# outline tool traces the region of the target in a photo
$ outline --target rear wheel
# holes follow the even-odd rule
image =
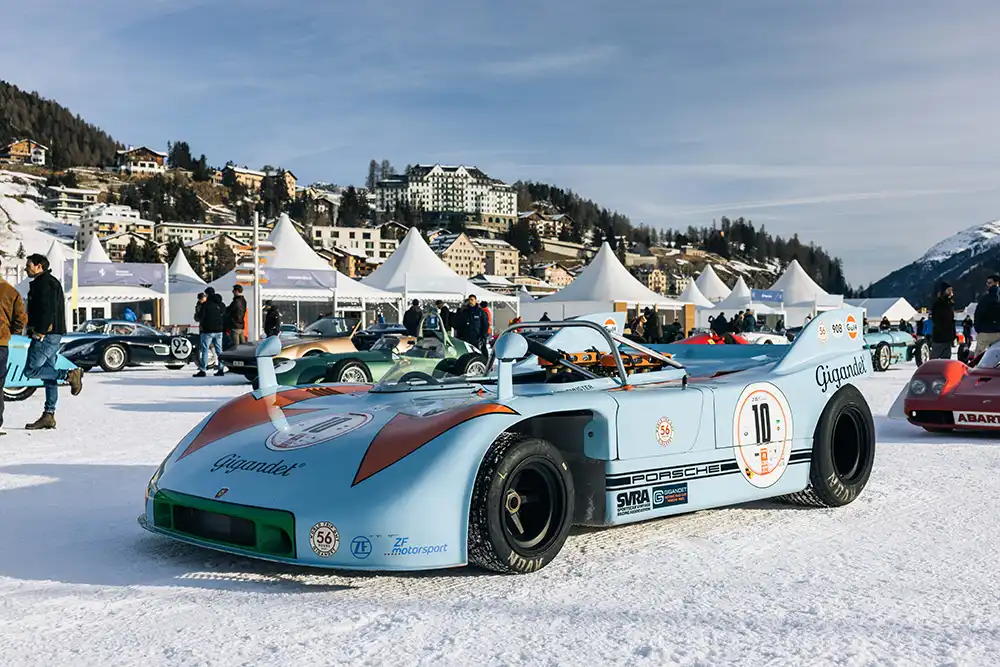
[[[100,365],[105,372],[116,372],[125,367],[128,362],[128,355],[124,347],[116,344],[110,345],[102,352],[100,359]]]
[[[916,342],[914,348],[914,359],[916,366],[920,366],[930,358],[930,345],[926,340],[922,339]]]
[[[457,360],[454,367],[459,375],[478,377],[485,375],[487,371],[487,361],[482,355],[476,354],[467,354]]]
[[[365,364],[355,360],[344,360],[336,364],[327,375],[325,381],[338,383],[361,384],[365,384],[371,382],[371,376]]]
[[[34,394],[37,388],[33,386],[17,387],[8,387],[4,386],[3,392],[4,400],[13,402],[26,400]]]
[[[873,367],[876,372],[884,372],[888,370],[891,360],[891,350],[889,345],[884,341],[878,343],[873,353]]]
[[[572,476],[560,452],[547,441],[514,434],[503,434],[491,447],[484,458],[476,478],[470,509],[468,544],[468,563],[497,572],[523,574],[537,571],[553,560],[563,546],[571,527],[574,509],[574,488]]]
[[[872,471],[875,454],[875,430],[871,411],[864,397],[854,385],[846,385],[834,394],[821,415],[814,434],[809,484],[805,490],[778,498],[794,504],[828,507],[843,506],[855,500],[865,487]]]

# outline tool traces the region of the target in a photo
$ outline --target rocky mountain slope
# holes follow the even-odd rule
[[[871,297],[903,296],[915,307],[929,306],[939,282],[943,280],[952,284],[956,295],[956,304],[963,306],[974,300],[982,293],[986,277],[991,274],[1000,272],[1000,220],[970,227],[934,245],[919,259],[889,274],[870,287]]]

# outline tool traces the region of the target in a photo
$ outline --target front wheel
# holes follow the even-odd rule
[[[552,561],[564,545],[571,527],[574,514],[574,486],[571,473],[559,450],[545,440],[513,434],[503,434],[491,447],[484,458],[477,475],[470,506],[468,544],[468,563],[493,571],[511,574],[523,574],[537,571]]]
[[[366,384],[371,382],[372,378],[365,364],[355,360],[346,360],[340,362],[333,367],[327,377],[324,381],[337,383],[360,384]]]
[[[861,392],[852,385],[845,385],[833,395],[820,417],[814,433],[810,470],[809,484],[805,490],[778,498],[794,504],[824,507],[834,507],[849,504],[860,494],[866,485],[873,468],[876,444],[874,423],[870,408]]]
[[[884,341],[878,343],[873,353],[873,367],[876,372],[886,372],[889,368],[891,360],[891,350],[889,345]]]
[[[460,358],[455,363],[455,368],[460,375],[475,377],[481,377],[487,374],[487,361],[481,354],[467,354]]]
[[[930,359],[930,353],[931,351],[929,343],[925,340],[922,339],[915,343],[913,357],[917,368]]]
[[[121,345],[109,345],[102,353],[100,359],[100,365],[105,372],[116,372],[122,370],[126,365],[128,361],[128,356],[126,351]]]
[[[34,386],[14,387],[8,387],[4,386],[3,392],[4,400],[12,402],[23,401],[31,397],[38,388]]]

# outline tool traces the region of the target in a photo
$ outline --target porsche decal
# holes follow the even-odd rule
[[[249,393],[231,401],[219,408],[177,460],[179,460],[210,444],[235,433],[252,428],[271,421],[273,411],[278,410],[286,417],[316,411],[309,408],[288,408],[288,406],[322,396],[340,393],[350,393],[366,391],[371,385],[356,385],[342,388],[325,387],[315,388],[310,387],[293,389],[262,397],[258,397],[255,393]]]
[[[480,416],[490,414],[519,414],[514,410],[504,405],[488,403],[479,403],[424,416],[398,414],[389,421],[375,436],[364,455],[352,484],[353,486],[398,462],[431,440],[460,424]]]

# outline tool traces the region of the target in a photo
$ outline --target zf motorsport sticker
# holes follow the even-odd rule
[[[662,446],[667,446],[672,440],[674,432],[672,423],[670,419],[666,417],[661,417],[657,423],[657,431],[656,436],[658,443]]]
[[[327,558],[335,554],[338,550],[340,541],[339,534],[335,526],[331,522],[323,521],[315,524],[310,531],[310,545],[313,551],[319,556],[323,558]]]
[[[272,434],[265,443],[267,448],[276,451],[285,451],[306,448],[342,436],[366,425],[372,420],[373,415],[368,413],[349,413],[340,415],[323,415],[294,423],[286,430],[280,430]]]
[[[774,384],[759,381],[746,387],[737,402],[733,425],[733,437],[735,456],[741,473],[748,482],[758,488],[768,488],[778,481],[787,467],[793,431],[791,410],[785,396]]]

